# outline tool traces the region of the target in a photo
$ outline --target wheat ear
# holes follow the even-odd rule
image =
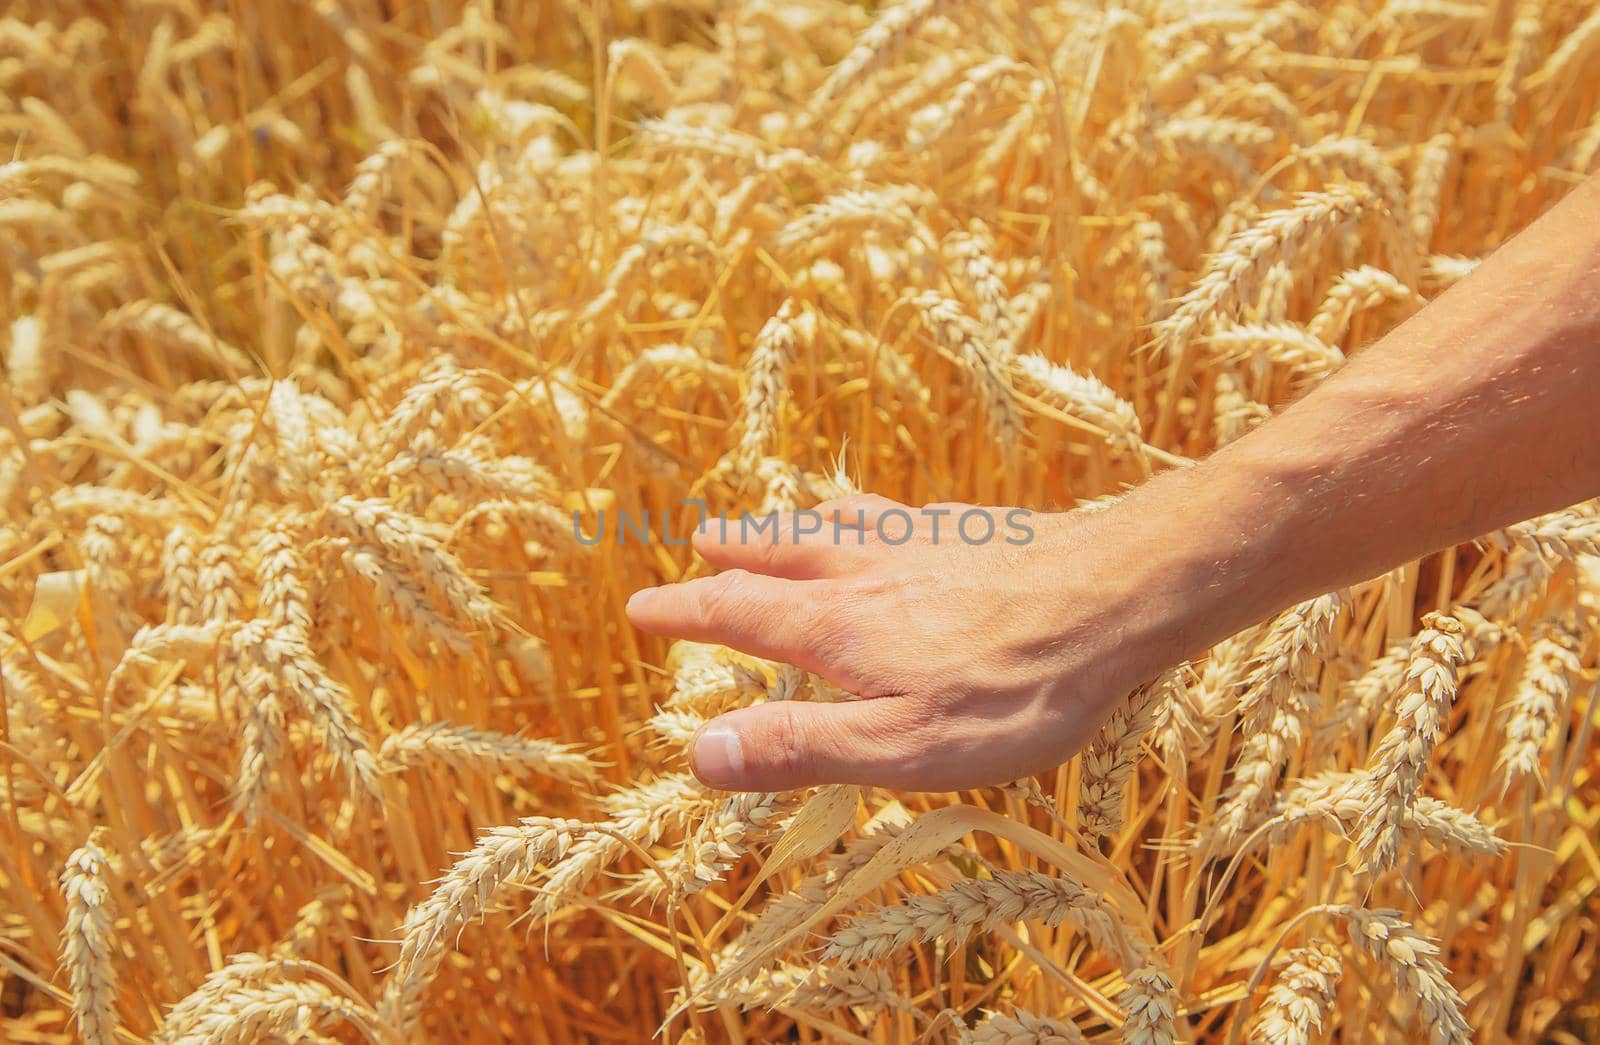
[[[1507,789],[1519,777],[1537,775],[1542,750],[1554,727],[1569,706],[1574,682],[1581,669],[1576,637],[1560,624],[1549,624],[1529,647],[1526,661],[1512,697],[1504,742],[1498,757]]]
[[[849,964],[881,958],[914,943],[944,939],[959,942],[975,931],[985,931],[998,925],[1037,919],[1049,927],[1065,923],[1075,925],[1098,950],[1124,961],[1133,953],[1133,945],[1112,908],[1099,895],[1068,875],[1051,876],[1034,871],[1016,872],[996,870],[990,878],[961,879],[932,894],[915,897],[865,913],[834,932],[823,951],[824,959]]]
[[[1285,955],[1285,961],[1250,1032],[1251,1045],[1312,1045],[1315,1035],[1333,1012],[1342,967],[1337,950],[1325,943],[1314,946],[1294,949]]]
[[[597,769],[589,758],[574,747],[549,740],[508,735],[445,722],[412,724],[385,738],[378,754],[379,762],[388,769],[404,769],[439,762],[464,771],[474,771],[486,768],[536,772],[572,782],[587,782],[596,779]]]
[[[1009,1014],[989,1012],[970,1030],[969,1038],[973,1045],[1085,1045],[1087,1040],[1074,1024],[1034,1014],[1018,1009]]]
[[[1176,684],[1176,675],[1170,672],[1134,691],[1121,706],[1115,708],[1083,753],[1078,806],[1079,828],[1089,839],[1096,840],[1112,835],[1121,829],[1123,817],[1123,792],[1136,766],[1140,747],[1144,739],[1154,728],[1163,705],[1172,699],[1172,690]]]
[[[117,979],[113,958],[116,948],[113,940],[107,856],[100,843],[105,831],[101,828],[68,857],[59,880],[66,905],[66,918],[62,933],[61,951],[71,990],[71,1013],[83,1040],[91,1045],[107,1045],[115,1039]]]
[[[1447,714],[1456,694],[1459,670],[1466,659],[1464,627],[1454,617],[1432,612],[1423,618],[1423,627],[1414,641],[1410,660],[1395,699],[1396,723],[1377,745],[1369,761],[1358,843],[1367,872],[1384,871],[1395,863],[1401,824],[1414,806],[1430,754],[1443,733]]]
[[[1205,271],[1167,316],[1153,325],[1155,349],[1173,357],[1186,348],[1207,325],[1239,301],[1254,294],[1271,265],[1315,245],[1326,234],[1359,217],[1376,199],[1368,189],[1337,185],[1321,193],[1302,195],[1290,208],[1269,214],[1229,238],[1220,251],[1209,259]]]
[[[1462,1013],[1462,999],[1450,982],[1437,945],[1420,933],[1394,910],[1361,908],[1350,905],[1332,905],[1328,911],[1344,920],[1351,940],[1364,950],[1394,977],[1398,997],[1413,1003],[1433,1045],[1456,1045],[1471,1041],[1471,1031]]]

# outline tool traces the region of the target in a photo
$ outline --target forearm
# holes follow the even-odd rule
[[[1175,574],[1169,592],[1196,590],[1198,610],[1171,607],[1156,611],[1186,655],[1296,600],[1381,573],[1395,565],[1511,522],[1600,494],[1600,179],[1591,179],[1533,226],[1491,256],[1471,275],[1279,416],[1195,468],[1154,481],[1126,500],[1125,528],[1147,549],[1167,549],[1149,567]]]

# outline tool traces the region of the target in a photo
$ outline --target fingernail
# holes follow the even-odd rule
[[[729,726],[715,722],[701,729],[693,745],[692,766],[695,775],[703,782],[715,787],[725,787],[736,783],[745,768],[741,744],[737,733]]]

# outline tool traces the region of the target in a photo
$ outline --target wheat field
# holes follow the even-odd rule
[[[0,683],[0,1036],[9,1041],[1045,1042],[1590,1041],[1599,1037],[1600,760],[1592,746],[1600,636],[1600,510],[1578,504],[1287,609],[1140,689],[1070,763],[1003,788],[927,796],[845,786],[750,796],[708,792],[688,772],[684,746],[705,719],[742,702],[846,696],[789,666],[634,632],[622,612],[630,592],[707,572],[680,543],[586,539],[625,514],[692,530],[698,498],[713,511],[797,509],[858,489],[901,499],[1086,510],[1247,433],[1459,278],[1600,164],[1600,7],[1586,0],[1203,3],[677,2],[12,0],[0,24]]]

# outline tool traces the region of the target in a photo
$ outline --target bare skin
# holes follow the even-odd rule
[[[946,516],[936,542],[926,515],[910,510],[918,531],[903,545],[879,541],[874,519],[895,503],[868,495],[821,507],[864,532],[836,543],[832,527],[798,542],[706,529],[693,542],[719,575],[637,592],[628,604],[631,622],[645,631],[712,642],[795,664],[865,699],[845,703],[769,702],[729,712],[702,729],[692,749],[693,770],[707,785],[728,790],[778,790],[823,783],[862,783],[907,790],[941,791],[996,784],[1059,764],[1082,747],[1118,700],[1144,680],[1296,601],[1374,576],[1410,560],[1501,526],[1600,494],[1600,178],[1591,178],[1457,285],[1274,419],[1192,468],[1166,472],[1104,511],[1031,516],[1034,538],[1025,545],[957,540]]]

